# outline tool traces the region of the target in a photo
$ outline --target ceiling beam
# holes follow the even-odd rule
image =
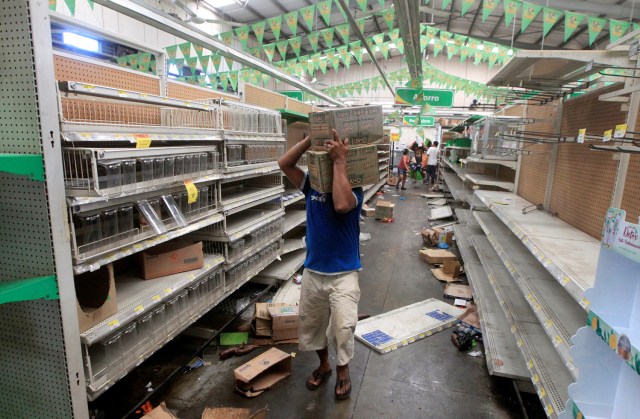
[[[584,25],[575,31],[574,32],[567,40],[562,42],[558,47],[559,48],[563,48],[570,42],[576,38],[580,35],[586,30],[588,29],[588,25]]]
[[[415,0],[396,0],[394,3],[395,14],[397,18],[401,36],[405,47],[405,55],[410,75],[412,80],[422,80],[423,75],[422,68],[422,56],[420,48],[420,39],[419,2]]]
[[[489,36],[489,38],[493,38],[499,27],[502,23],[504,20],[504,14],[502,14],[499,18],[498,22],[496,24],[492,30]]]
[[[375,14],[373,16],[373,20],[375,25],[378,32],[378,33],[382,33],[382,31],[379,25],[379,23]],[[372,5],[370,4],[368,4],[368,10],[372,11],[373,9]]]
[[[450,31],[450,27],[453,16],[454,10],[455,1],[451,1],[451,6],[446,29],[448,31]]]
[[[468,31],[467,36],[470,36],[473,29],[476,21],[478,17],[481,7],[482,9],[483,1],[481,1],[477,9],[470,26]]]
[[[204,32],[194,28],[167,14],[138,1],[128,0],[94,0],[100,5],[151,26],[169,34],[176,36],[231,59],[240,64],[258,70],[292,86],[328,102],[342,107],[346,105],[336,100],[323,92],[300,80],[285,73],[262,60],[228,46]]]

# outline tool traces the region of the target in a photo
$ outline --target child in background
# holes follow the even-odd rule
[[[399,189],[401,185],[401,190],[406,190],[405,185],[407,178],[407,174],[409,167],[409,150],[405,149],[401,157],[397,167],[398,169],[398,181],[396,185],[396,189]]]

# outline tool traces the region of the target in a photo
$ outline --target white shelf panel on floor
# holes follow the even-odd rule
[[[502,180],[495,176],[484,174],[470,173],[466,173],[465,178],[476,185],[483,186],[493,186],[508,190],[509,191],[513,191],[514,187],[514,182],[510,182]]]
[[[510,330],[514,334],[517,346],[521,352],[533,384],[549,418],[557,418],[559,413],[563,411],[568,395],[567,388],[574,378],[562,360],[518,288],[486,237],[478,235],[471,238],[475,248],[506,317],[510,324]]]
[[[480,164],[492,164],[505,166],[515,170],[517,165],[517,161],[506,160],[488,159],[484,159],[470,156],[460,160],[464,164],[471,164],[475,163]]]
[[[459,177],[452,173],[444,172],[442,176],[452,195],[455,200],[469,203],[474,193],[470,190],[465,188],[464,184],[459,178]]]
[[[216,223],[222,221],[224,217],[218,213],[208,216],[196,222],[191,223],[185,227],[170,231],[157,236],[152,237],[130,245],[125,246],[117,250],[87,262],[74,266],[74,273],[79,274],[99,269],[103,265],[119,260],[123,258],[155,246],[173,239],[187,234]]]
[[[475,212],[475,216],[498,255],[513,278],[556,349],[570,371],[577,376],[573,361],[569,351],[571,344],[570,339],[580,327],[584,326],[586,319],[584,311],[563,289],[549,274],[528,251],[525,247],[494,214],[487,212]]]
[[[478,197],[516,235],[552,275],[583,308],[587,310],[590,302],[584,297],[584,291],[594,286],[596,268],[600,247],[599,241],[580,231],[563,221],[544,212],[534,211],[522,215],[522,209],[534,205],[528,201],[512,193],[493,191],[475,191]]]
[[[285,212],[284,229],[284,235],[290,231],[294,228],[302,224],[306,221],[306,210],[292,210],[290,209]]]
[[[478,312],[482,330],[487,366],[490,374],[520,380],[531,380],[529,375],[523,357],[517,346],[515,338],[510,332],[510,325],[500,307],[498,300],[479,259],[474,249],[468,241],[468,237],[473,229],[480,228],[462,225],[454,225],[453,229],[457,240],[457,245],[463,259],[466,274],[473,291],[474,301],[478,307]]]
[[[297,270],[303,266],[306,256],[306,249],[300,249],[280,256],[281,260],[277,260],[273,262],[263,270],[257,274],[257,277],[275,279],[281,281],[285,281],[293,276]]]
[[[224,263],[224,257],[218,255],[204,254],[203,268],[193,271],[166,276],[150,280],[144,280],[135,272],[129,272],[117,278],[117,300],[118,310],[111,316],[84,332],[80,334],[81,342],[89,345],[100,340],[115,330],[132,321],[163,301],[178,293],[195,280],[208,274]]]

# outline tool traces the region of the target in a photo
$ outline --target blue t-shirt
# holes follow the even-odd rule
[[[335,274],[349,272],[361,269],[361,264],[359,250],[359,216],[363,202],[363,191],[360,187],[352,189],[357,202],[356,208],[344,214],[336,212],[331,193],[321,193],[311,188],[309,178],[307,174],[302,190],[306,198],[307,230],[306,242],[307,246],[307,254],[304,267],[312,271],[323,274]]]

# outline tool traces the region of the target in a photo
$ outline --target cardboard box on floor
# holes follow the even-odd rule
[[[185,240],[176,240],[159,245],[147,250],[141,254],[142,277],[146,280],[202,268],[203,266],[203,258],[202,243],[200,242],[194,244]]]
[[[375,218],[379,220],[387,218],[393,218],[393,213],[395,205],[389,201],[378,200],[376,204],[375,211]]]
[[[446,284],[443,295],[448,298],[463,299],[469,301],[473,300],[472,294],[470,286],[466,285],[458,284]]]
[[[268,311],[272,318],[272,338],[274,341],[294,339],[298,338],[298,330],[299,320],[298,307],[291,305],[285,305],[277,307],[268,307]]]
[[[439,242],[442,235],[446,235],[445,242],[448,245],[452,245],[453,233],[452,231],[446,231],[442,228],[436,227],[437,228],[433,228],[433,230],[436,234],[437,241]]]
[[[256,336],[272,337],[272,318],[269,312],[268,307],[281,307],[287,305],[284,303],[256,303],[255,315],[254,316],[255,322],[255,326],[254,330]]]
[[[421,233],[423,239],[423,243],[428,246],[432,247],[437,245],[438,241],[436,232],[432,229],[423,229]]]
[[[447,259],[443,261],[443,267],[442,269],[444,273],[448,275],[452,275],[453,278],[458,278],[461,272],[461,266],[458,260],[456,259]]]
[[[272,348],[262,354],[239,367],[234,370],[235,385],[236,391],[247,397],[255,397],[267,390],[277,383],[291,374],[291,355],[276,348]]]
[[[329,110],[320,112],[313,112],[309,114],[310,132],[310,138],[312,147],[316,148],[324,146],[325,141],[334,139],[332,130],[335,129],[342,140],[347,139],[349,144],[353,146],[382,142],[384,137],[383,126],[384,115],[383,114],[382,106],[362,106]]]
[[[442,264],[446,260],[457,260],[456,255],[451,252],[447,250],[441,249],[422,249],[419,253],[420,258],[428,263],[433,264]]]
[[[166,406],[165,402],[161,402],[160,404],[144,416],[143,415],[142,419],[178,419]]]
[[[372,208],[367,205],[368,204],[363,204],[361,211],[361,215],[362,215],[366,217],[371,217],[375,216],[375,208]]]
[[[461,282],[461,280],[458,276],[454,278],[453,275],[449,274],[445,274],[442,269],[443,268],[435,268],[430,270],[436,279],[442,282],[450,283],[455,282]]]
[[[374,145],[364,145],[366,146],[350,147],[347,153],[347,174],[348,180],[352,188],[377,183],[380,179],[378,167],[378,160],[377,147]],[[333,162],[326,151],[307,151],[307,161],[311,187],[317,191],[323,193],[327,193],[332,191],[333,183]]]
[[[83,332],[106,319],[117,311],[117,306],[115,282],[114,277],[114,269],[112,264],[108,264],[93,272],[88,272],[74,277],[77,300],[77,308],[79,323],[79,331]]]
[[[246,408],[217,407],[216,408],[207,407],[204,411],[200,419],[267,419],[267,408],[264,408],[252,414],[250,413],[250,409]]]

